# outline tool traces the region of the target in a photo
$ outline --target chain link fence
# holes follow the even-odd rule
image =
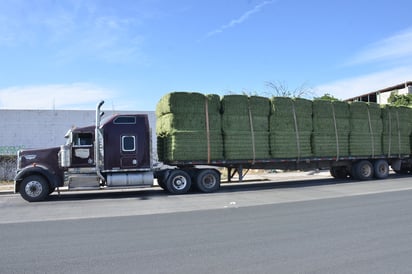
[[[9,181],[13,180],[16,172],[17,158],[16,156],[0,156],[0,181]]]

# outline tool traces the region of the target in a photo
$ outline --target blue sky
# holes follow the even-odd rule
[[[327,1],[323,0],[97,0],[0,0],[0,109],[93,109],[100,99],[106,100],[106,108],[117,110],[153,110],[161,96],[172,91],[194,91],[221,95],[244,92],[268,96],[271,92],[266,82],[282,82],[292,89],[304,85],[313,89],[316,97],[328,93],[342,99],[412,80],[412,21],[410,17],[411,0],[374,1],[364,0]]]

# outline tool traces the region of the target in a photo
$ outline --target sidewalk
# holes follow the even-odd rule
[[[0,194],[10,194],[14,192],[14,186],[13,182],[9,182],[11,183],[4,184],[0,184]]]

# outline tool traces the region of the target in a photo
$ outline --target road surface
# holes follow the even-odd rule
[[[59,198],[54,194],[48,202],[29,204],[16,195],[0,195],[0,273],[410,273],[412,265],[412,183],[409,177],[392,177],[386,180],[363,182],[346,182],[327,179],[281,183],[263,183],[223,187],[220,192],[212,194],[192,194],[181,196],[170,196],[159,190],[108,193],[66,194]]]

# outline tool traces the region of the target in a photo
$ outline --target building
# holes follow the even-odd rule
[[[375,91],[347,99],[345,101],[349,102],[358,101],[368,102],[372,102],[380,104],[387,104],[390,96],[394,91],[397,94],[412,94],[412,81],[407,81],[407,82]]]
[[[75,127],[81,127],[94,125],[95,121],[95,111],[91,110],[0,110],[0,155],[15,155],[19,149],[26,148],[39,148],[56,147],[65,144],[65,135],[70,128]],[[152,135],[153,141],[152,148],[155,156],[156,154],[155,119],[155,115],[154,111],[149,112],[129,111],[114,112],[112,111],[105,111],[105,117],[117,113],[125,114],[130,113],[148,114],[150,126],[152,129]]]

